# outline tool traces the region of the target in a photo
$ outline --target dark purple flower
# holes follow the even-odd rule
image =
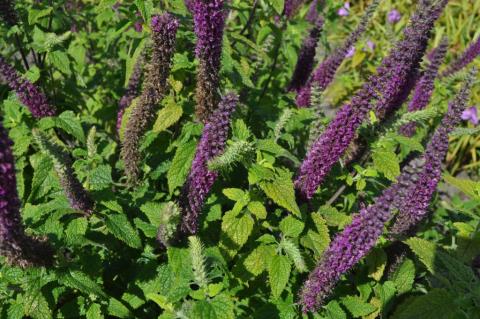
[[[420,79],[416,84],[413,96],[408,106],[408,111],[412,112],[424,109],[428,104],[431,98],[434,88],[434,82],[438,74],[438,70],[444,59],[447,49],[448,43],[445,38],[429,55],[429,62],[424,71]],[[405,125],[400,128],[401,133],[406,136],[413,136],[416,129],[416,123],[412,122]]]
[[[453,61],[447,69],[442,73],[441,77],[449,76],[459,71],[472,62],[476,57],[480,55],[480,37],[478,37],[476,41],[471,44],[463,53],[460,57]]]
[[[305,85],[298,90],[296,101],[297,107],[306,107],[310,106],[311,89],[314,84],[317,85],[320,91],[324,91],[326,88],[332,81],[338,68],[344,60],[346,56],[358,39],[365,31],[370,19],[378,5],[379,1],[375,0],[367,9],[356,29],[350,35],[345,41],[342,46],[338,48],[319,65]]]
[[[284,15],[289,19],[293,17],[299,8],[304,2],[306,0],[285,0],[284,5]]]
[[[471,107],[464,110],[461,116],[462,119],[471,121],[472,124],[476,126],[477,125],[479,124],[478,112],[476,107],[474,106]]]
[[[138,20],[134,23],[134,27],[133,25],[135,31],[139,33],[141,33],[143,30],[143,20]]]
[[[224,7],[224,0],[194,0],[193,5],[194,28],[197,39],[196,48],[196,55],[199,60],[199,68],[197,73],[196,106],[196,113],[198,118],[204,122],[218,105],[218,91],[220,82],[219,73],[221,62],[222,41],[226,15],[226,10]]]
[[[349,2],[345,2],[344,4],[337,12],[338,15],[344,17],[349,15],[350,8],[350,4]]]
[[[171,62],[175,49],[176,37],[176,33],[178,26],[178,20],[166,12],[165,14],[153,16],[151,25],[152,29],[152,54],[143,84],[142,92],[135,106],[132,110],[127,122],[124,134],[121,155],[125,165],[125,172],[130,183],[136,184],[140,175],[139,164],[141,160],[140,145],[140,141],[143,135],[155,118],[160,102],[168,91],[167,79],[170,72]]]
[[[319,16],[319,10],[321,9],[319,8],[323,6],[324,2],[323,0],[313,0],[311,4],[310,5],[309,10],[307,13],[306,18],[310,23],[314,24]]]
[[[449,141],[448,134],[459,124],[462,113],[465,109],[469,96],[470,90],[477,71],[473,71],[469,75],[462,88],[456,97],[449,105],[449,109],[439,126],[436,130],[427,146],[424,156],[424,166],[415,183],[406,190],[406,194],[403,200],[396,204],[399,212],[390,230],[392,237],[398,237],[409,234],[422,219],[426,216],[428,207],[432,197],[441,179],[442,167],[442,163],[446,156],[448,149]]]
[[[403,168],[401,175],[398,178],[398,182],[393,184],[382,192],[382,194],[375,199],[373,204],[367,207],[362,207],[359,213],[354,216],[352,222],[339,234],[335,238],[324,253],[319,263],[316,267],[310,274],[303,287],[300,294],[300,301],[304,312],[314,311],[322,305],[330,294],[342,275],[347,272],[372,249],[383,232],[385,223],[390,220],[393,205],[401,195],[400,191],[404,186],[411,184],[412,170]]]
[[[324,21],[322,17],[318,17],[314,25],[310,30],[308,35],[304,40],[301,48],[299,54],[296,66],[290,83],[288,89],[290,91],[295,91],[303,87],[308,80],[313,69],[314,63],[314,59],[316,51],[317,44],[321,34],[323,26]]]
[[[342,107],[323,133],[315,142],[302,163],[294,185],[303,199],[310,199],[327,174],[344,153],[356,135],[356,131],[362,123],[370,110],[375,108],[378,118],[383,119],[397,107],[399,98],[405,95],[405,87],[409,86],[409,81],[417,72],[420,61],[425,51],[429,37],[435,21],[438,17],[446,2],[445,0],[432,6],[425,2],[421,2],[409,25],[404,32],[404,39],[398,42],[395,47],[383,61],[376,74],[371,77],[356,94],[351,101]]]
[[[8,262],[22,267],[31,266],[48,266],[52,264],[53,260],[53,251],[49,244],[44,240],[37,238],[30,237],[25,234],[25,229],[21,219],[20,210],[20,201],[18,197],[15,172],[14,160],[11,148],[13,143],[9,138],[0,118],[0,253],[6,257]]]
[[[123,115],[126,108],[128,108],[135,97],[136,98],[139,94],[139,90],[141,85],[141,81],[143,70],[143,55],[138,58],[135,64],[134,68],[130,77],[124,94],[121,98],[119,102],[119,106],[117,116],[117,126],[116,124],[117,133],[119,133],[121,127]]]
[[[392,9],[387,15],[387,20],[390,24],[394,24],[401,20],[401,15],[399,11],[395,9]]]
[[[198,230],[198,220],[205,200],[218,175],[218,172],[208,170],[208,161],[221,154],[224,150],[230,126],[230,118],[238,102],[238,96],[232,93],[225,95],[219,104],[218,108],[210,117],[204,127],[201,138],[198,144],[190,172],[186,183],[183,188],[180,203],[182,214],[182,218],[181,231],[187,234],[195,234]]]
[[[0,56],[0,73],[5,79],[11,89],[15,91],[19,100],[27,107],[35,118],[41,118],[55,115],[56,111],[51,105],[49,105],[46,97],[39,89],[39,88],[27,80],[22,78],[12,66],[8,64],[4,58]]]
[[[6,25],[10,26],[10,27],[15,25],[18,21],[18,19],[17,15],[15,11],[14,4],[13,0],[1,0],[0,3],[0,19],[4,21]]]

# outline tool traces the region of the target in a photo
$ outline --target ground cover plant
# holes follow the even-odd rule
[[[275,0],[99,0],[0,0],[0,318],[206,318],[363,318],[426,319],[480,318],[480,131],[479,120],[480,2],[467,0],[369,1]]]

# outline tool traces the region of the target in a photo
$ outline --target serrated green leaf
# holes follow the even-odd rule
[[[268,266],[269,281],[271,288],[272,294],[274,298],[278,298],[281,294],[285,288],[288,282],[290,276],[291,266],[290,260],[286,256],[280,255],[273,256],[269,265]]]
[[[180,145],[177,149],[170,168],[167,173],[167,176],[169,192],[172,193],[178,187],[182,185],[185,181],[188,174],[195,154],[196,146],[196,141],[190,141]]]
[[[347,315],[343,310],[340,305],[337,301],[330,301],[325,307],[326,311],[326,315],[328,319],[346,319]]]
[[[255,276],[257,276],[267,269],[268,264],[270,263],[271,259],[275,254],[275,248],[270,245],[260,245],[251,252],[244,261],[244,265],[247,270]]]
[[[165,130],[178,121],[181,117],[183,113],[182,107],[175,103],[172,97],[172,102],[167,102],[167,105],[158,112],[157,118],[153,126],[153,132],[161,132]]]
[[[89,319],[104,319],[104,317],[101,310],[101,306],[99,304],[93,303],[91,305],[86,313],[86,318]]]
[[[108,312],[109,314],[119,318],[131,318],[132,315],[129,309],[118,300],[114,298],[110,298],[108,308]]]
[[[89,172],[89,176],[88,183],[91,190],[101,190],[110,187],[113,182],[111,174],[112,170],[110,166],[108,165],[98,165],[100,166],[94,168]]]
[[[379,248],[374,248],[368,255],[366,261],[368,268],[368,272],[369,272],[368,276],[378,281],[382,278],[384,270],[386,266],[387,260],[387,256],[385,252],[381,249]]]
[[[256,201],[251,201],[247,206],[248,210],[253,214],[259,219],[265,219],[267,216],[267,212],[265,207],[262,202]]]
[[[443,289],[433,289],[425,295],[409,299],[398,307],[391,319],[411,319],[415,318],[428,319],[457,319],[463,317],[455,302],[455,297],[445,290]]]
[[[356,296],[348,296],[344,298],[342,298],[342,303],[352,315],[354,318],[358,318],[364,316],[365,316],[377,310],[377,307],[376,307],[371,304],[364,302],[360,297]]]
[[[124,242],[129,246],[133,248],[141,248],[142,244],[139,236],[126,217],[126,216],[119,214],[111,214],[106,217],[105,223],[110,232],[116,237]]]
[[[66,239],[68,243],[74,244],[81,243],[82,240],[85,234],[88,227],[88,221],[84,218],[76,218],[69,223],[65,231],[65,239]]]
[[[475,182],[471,180],[465,179],[456,178],[450,175],[444,173],[443,177],[446,182],[452,185],[467,195],[474,199],[476,199],[480,200],[480,184],[479,182]]]
[[[73,111],[65,111],[55,118],[55,125],[60,128],[64,130],[65,132],[70,134],[81,142],[85,144],[85,135],[79,119],[77,117]]]
[[[34,319],[48,319],[52,318],[52,313],[50,309],[47,301],[43,295],[41,291],[28,291],[25,295],[23,299],[24,310],[24,314]]]
[[[415,266],[412,260],[406,259],[400,266],[392,275],[392,279],[399,294],[407,293],[412,288],[415,277]]]
[[[283,234],[290,237],[295,238],[299,236],[303,230],[304,226],[303,222],[299,220],[294,217],[289,215],[289,216],[285,217],[280,223],[279,227]]]
[[[383,150],[375,150],[372,155],[373,160],[375,168],[380,172],[383,173],[386,178],[392,181],[395,181],[397,176],[400,174],[400,166],[397,159],[395,153],[389,151]]]
[[[238,249],[242,247],[247,241],[253,229],[254,222],[251,216],[247,214],[242,215],[241,217],[237,217],[231,212],[225,214],[222,221],[222,230],[226,235],[237,247],[231,247]]]
[[[83,272],[74,270],[70,270],[69,273],[63,274],[60,278],[61,283],[71,288],[77,289],[86,294],[94,294],[100,297],[107,298],[106,294],[105,294],[100,286],[87,275]]]
[[[296,203],[294,187],[292,180],[292,174],[287,171],[281,170],[276,178],[272,182],[268,181],[259,182],[260,187],[265,193],[268,197],[272,199],[275,203],[284,208],[288,210],[294,214],[300,217],[300,210],[297,203]]]

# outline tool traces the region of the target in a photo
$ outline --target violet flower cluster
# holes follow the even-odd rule
[[[128,119],[123,139],[121,154],[125,164],[125,172],[130,183],[134,184],[138,181],[140,172],[139,165],[141,160],[140,147],[140,141],[144,133],[155,118],[159,104],[167,92],[167,80],[170,70],[172,57],[175,50],[176,37],[176,33],[178,26],[178,20],[166,12],[164,15],[156,15],[152,17],[152,55],[146,71],[142,92]]]
[[[371,77],[356,94],[351,101],[342,107],[323,133],[315,142],[302,163],[294,185],[302,199],[311,199],[314,193],[331,169],[344,153],[356,135],[357,130],[364,120],[370,110],[375,107],[377,112],[377,116],[381,119],[398,107],[397,101],[405,94],[405,87],[409,85],[409,81],[416,73],[421,59],[425,51],[429,37],[435,21],[439,16],[447,0],[432,5],[430,1],[422,0],[409,25],[404,32],[404,39],[398,42],[393,50],[383,61],[376,74]]]
[[[48,155],[53,162],[55,171],[59,180],[60,185],[70,204],[71,208],[82,211],[87,216],[91,215],[94,211],[94,202],[85,188],[75,175],[71,158],[61,147],[47,138],[41,131],[34,129],[32,132],[35,140],[41,151]]]
[[[398,178],[398,182],[385,189],[381,195],[375,199],[375,203],[367,207],[362,207],[357,215],[354,216],[352,222],[339,234],[335,238],[324,253],[319,263],[316,267],[310,274],[303,287],[300,293],[300,301],[304,312],[313,311],[317,309],[323,304],[330,294],[342,275],[347,272],[374,247],[378,239],[383,232],[385,223],[390,220],[394,202],[396,202],[403,184],[408,184],[411,175],[410,171],[404,170]]]
[[[408,111],[412,112],[424,109],[428,104],[431,98],[434,88],[434,82],[438,74],[438,70],[444,59],[447,50],[448,42],[444,38],[441,43],[429,54],[429,62],[424,71],[421,77],[416,84],[413,96],[408,106]],[[416,122],[411,122],[401,127],[399,131],[402,134],[410,137],[414,135],[416,130]]]
[[[314,84],[322,91],[326,89],[328,85],[332,82],[336,72],[341,64],[343,62],[349,51],[365,31],[372,16],[379,4],[379,0],[374,0],[370,6],[368,7],[359,24],[356,28],[339,48],[338,48],[317,67],[313,74],[302,87],[294,87],[298,92],[296,102],[298,107],[306,107],[310,106],[311,92],[312,87]],[[303,74],[303,77],[309,77],[311,74]],[[294,79],[292,79],[292,84],[295,83]]]
[[[331,243],[325,252],[320,262],[310,275],[301,292],[301,303],[305,312],[317,310],[329,295],[342,275],[347,272],[372,249],[383,232],[386,223],[391,219],[394,207],[398,209],[399,213],[390,231],[392,235],[396,236],[404,234],[419,222],[424,217],[431,198],[441,177],[441,165],[448,149],[448,133],[452,131],[460,120],[460,116],[467,102],[471,85],[474,77],[473,72],[455,99],[449,106],[449,110],[428,145],[423,158],[415,158],[402,168],[401,173],[396,182],[382,192],[380,196],[375,199],[374,204],[360,210],[359,214],[355,215],[352,221]]]
[[[218,92],[220,81],[219,73],[221,65],[221,58],[223,34],[226,15],[226,10],[224,7],[224,0],[194,0],[193,5],[194,29],[197,38],[196,47],[196,55],[199,60],[199,68],[197,73],[196,106],[196,115],[203,123],[207,120],[209,116],[217,107],[219,98]]]
[[[48,102],[46,96],[41,92],[39,88],[27,80],[22,78],[18,73],[4,58],[0,56],[0,74],[4,77],[7,82],[9,87],[16,92],[18,98],[30,111],[35,118],[41,118],[55,115],[56,111]]]
[[[323,7],[324,3],[324,0],[313,0],[310,5],[309,9],[306,16],[306,20],[313,24],[314,24],[318,17],[320,8]]]
[[[316,50],[317,45],[321,34],[324,22],[322,17],[318,16],[315,21],[313,26],[310,30],[307,36],[304,40],[300,49],[297,62],[291,81],[288,88],[289,91],[296,91],[303,87],[306,83],[313,69],[314,65],[314,61]]]
[[[458,95],[449,105],[449,109],[427,146],[424,157],[425,165],[416,182],[407,189],[405,199],[397,205],[399,212],[390,230],[391,235],[396,237],[408,234],[426,216],[428,207],[432,197],[441,179],[441,173],[442,163],[448,151],[449,140],[448,135],[460,122],[462,113],[465,109],[467,104],[470,90],[477,71],[472,71],[469,75]]]
[[[450,64],[450,66],[440,75],[443,77],[452,75],[461,70],[473,61],[476,57],[480,55],[480,35],[463,53],[459,58]]]
[[[124,94],[121,98],[119,102],[119,106],[117,116],[117,126],[116,124],[117,133],[119,133],[121,127],[123,116],[125,109],[129,107],[132,102],[139,94],[141,83],[142,74],[143,68],[143,56],[141,56],[136,62],[132,73],[130,77]]]
[[[21,219],[20,210],[21,203],[18,197],[15,172],[14,159],[11,147],[13,143],[9,138],[6,131],[3,126],[0,119],[0,218],[0,254],[6,257],[8,262],[22,267],[31,266],[47,266],[52,264],[53,260],[53,251],[49,244],[43,239],[30,237],[25,233],[25,229]]]
[[[217,110],[211,115],[204,127],[201,138],[198,144],[190,172],[186,183],[183,188],[180,203],[182,215],[181,231],[186,234],[195,234],[198,230],[199,217],[206,198],[210,190],[218,176],[218,172],[208,170],[208,162],[223,152],[228,135],[230,126],[230,118],[238,102],[238,96],[233,93],[228,93],[222,99]]]
[[[4,21],[6,25],[10,27],[15,25],[18,21],[18,19],[17,15],[15,11],[14,4],[13,0],[1,0],[0,3],[0,19]]]
[[[284,5],[284,14],[288,19],[292,18],[300,7],[305,1],[306,0],[285,0]]]

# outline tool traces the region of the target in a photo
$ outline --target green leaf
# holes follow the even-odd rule
[[[143,20],[149,22],[153,11],[154,6],[152,0],[136,0],[135,3],[143,18]]]
[[[79,119],[78,119],[73,111],[65,111],[55,118],[55,125],[73,136],[81,142],[85,144],[85,135]]]
[[[227,212],[223,218],[221,226],[222,230],[233,243],[236,244],[236,249],[240,249],[247,241],[253,229],[254,222],[251,216],[247,214],[242,215],[239,219],[233,212]]]
[[[142,245],[141,240],[135,229],[131,225],[126,216],[119,214],[112,214],[107,216],[105,222],[107,227],[112,234],[119,239],[126,243],[130,247],[139,249]]]
[[[53,7],[50,7],[42,10],[38,10],[31,8],[29,8],[28,13],[28,24],[31,26],[41,20],[41,18],[48,16],[53,10]]]
[[[82,272],[74,270],[70,270],[70,273],[64,274],[60,277],[60,282],[66,286],[72,288],[77,289],[86,294],[94,294],[100,297],[107,298],[106,294],[103,291],[101,287],[88,276]]]
[[[280,297],[281,294],[287,285],[290,274],[291,269],[291,265],[290,261],[287,256],[280,255],[276,255],[272,257],[272,258],[270,263],[268,267],[269,281],[271,288],[273,297],[276,298]]]
[[[68,56],[65,52],[57,50],[51,52],[49,52],[47,56],[47,61],[51,64],[61,72],[67,75],[71,75],[72,72],[70,68],[70,60]]]
[[[425,266],[430,273],[435,273],[435,265],[436,251],[437,249],[435,244],[426,240],[418,238],[410,238],[405,241],[406,243],[415,254]]]
[[[377,307],[376,307],[371,304],[364,302],[360,297],[356,296],[348,296],[344,298],[342,298],[342,302],[343,304],[352,315],[355,318],[365,316],[377,310]]]
[[[387,260],[387,256],[385,252],[381,249],[379,248],[374,248],[368,255],[366,261],[368,268],[369,274],[369,276],[379,282],[382,277],[386,266]]]
[[[255,276],[257,276],[267,269],[268,264],[272,257],[275,256],[275,248],[270,245],[260,245],[251,252],[244,261],[244,265],[247,270]]]
[[[267,212],[265,207],[262,202],[257,201],[253,201],[249,203],[247,207],[249,211],[253,214],[259,219],[265,219],[267,216]]]
[[[480,184],[479,182],[475,182],[471,180],[465,179],[459,179],[447,174],[444,174],[443,179],[448,183],[455,187],[467,195],[474,199],[480,200]]]
[[[194,141],[190,141],[180,145],[177,149],[170,168],[167,173],[168,186],[170,194],[172,194],[176,187],[182,186],[185,181],[190,169],[195,153],[197,143]]]
[[[415,277],[415,266],[412,260],[406,259],[396,271],[392,274],[392,279],[399,294],[405,293],[412,289]]]
[[[303,230],[304,226],[303,222],[290,215],[286,217],[280,222],[280,223],[279,227],[283,234],[290,237],[295,238],[299,236]]]
[[[333,300],[328,303],[325,307],[327,319],[347,319],[347,315],[343,310],[338,302]]]
[[[153,293],[150,293],[146,294],[147,299],[149,299],[155,302],[161,309],[174,313],[175,309],[173,304],[168,301],[168,298],[162,295],[157,294]]]
[[[107,188],[111,186],[113,182],[111,174],[112,170],[110,166],[108,165],[101,165],[97,167],[96,167],[89,172],[89,176],[88,183],[91,190],[101,190]]]
[[[284,208],[288,210],[294,214],[300,217],[300,210],[296,202],[295,195],[294,186],[292,180],[292,174],[285,170],[281,170],[276,178],[272,182],[268,181],[260,182],[260,187],[265,193],[268,197],[272,199],[275,203]]]
[[[210,303],[213,308],[214,311],[217,319],[234,319],[236,318],[234,312],[234,306],[232,298],[224,294],[220,294],[211,300]]]
[[[104,317],[102,313],[101,307],[99,304],[95,303],[91,304],[91,305],[86,313],[86,319],[103,319]]]
[[[133,317],[129,309],[118,300],[112,297],[111,299],[110,297],[108,308],[108,312],[109,314],[119,318],[129,318]]]
[[[461,311],[455,303],[455,296],[443,289],[433,289],[425,295],[408,299],[396,309],[397,310],[392,317],[392,319],[411,319],[415,318],[428,319],[452,319],[465,318],[461,315]]]
[[[183,113],[182,107],[175,103],[172,97],[171,101],[166,103],[168,104],[159,111],[157,117],[156,121],[153,126],[153,132],[161,132],[165,130],[178,121],[181,117]]]
[[[34,319],[48,319],[52,318],[52,313],[50,309],[47,301],[40,290],[34,290],[32,291],[27,291],[23,298],[24,312],[25,315],[30,317]]]
[[[246,194],[243,190],[236,188],[226,188],[222,190],[222,192],[225,196],[231,200],[236,201],[238,201],[243,200]]]
[[[392,181],[396,181],[396,177],[400,174],[400,166],[396,156],[394,152],[383,150],[375,150],[372,155],[373,160],[375,168],[380,172],[383,173],[386,178]]]
[[[73,220],[68,224],[68,226],[65,232],[65,238],[69,244],[81,244],[88,227],[88,221],[84,218],[77,218]]]

